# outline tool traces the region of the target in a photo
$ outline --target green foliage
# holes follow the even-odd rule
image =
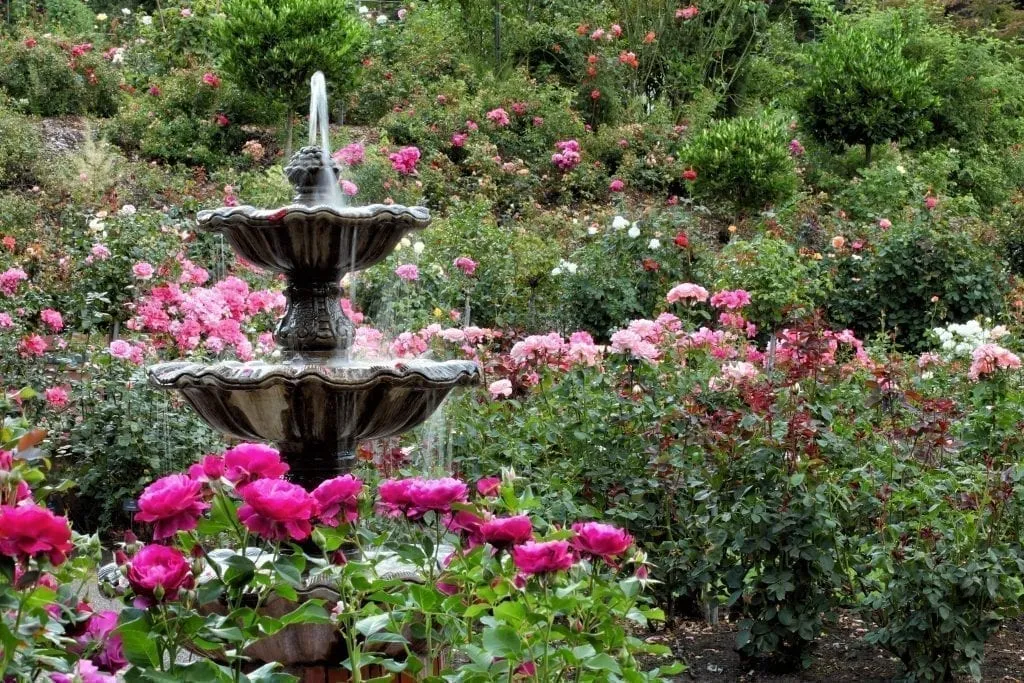
[[[612,330],[626,326],[631,320],[655,317],[657,312],[664,308],[666,292],[675,284],[692,280],[699,263],[699,251],[689,248],[681,248],[674,243],[675,236],[691,227],[692,217],[683,211],[666,211],[649,220],[637,221],[634,225],[639,232],[635,237],[631,235],[629,221],[617,217],[611,226],[603,226],[596,236],[590,237],[559,266],[556,278],[561,293],[558,320],[560,329],[589,331],[598,339],[607,339]]]
[[[691,186],[694,196],[704,201],[725,203],[737,212],[746,213],[763,209],[768,205],[784,202],[794,194],[799,182],[795,167],[787,147],[789,140],[784,127],[772,119],[739,117],[718,121],[695,135],[680,149],[679,156],[684,165],[696,171],[697,177]]]
[[[361,49],[366,38],[366,28],[355,13],[352,4],[343,0],[226,0],[222,7],[225,16],[218,18],[214,26],[213,37],[219,47],[221,66],[234,82],[254,95],[265,96],[285,106],[290,114],[306,101],[310,79],[316,71],[322,71],[335,96],[351,89],[355,82]]]
[[[946,322],[962,322],[980,315],[994,315],[1000,310],[1007,285],[1004,264],[995,251],[965,237],[963,225],[958,230],[920,214],[914,221],[898,224],[877,238],[877,242],[862,255],[848,251],[837,258],[832,270],[833,291],[828,298],[827,308],[832,319],[865,337],[881,331],[893,334],[899,343],[915,350],[923,346],[927,329]]]
[[[733,241],[723,249],[712,273],[715,290],[744,289],[750,293],[753,302],[743,310],[744,317],[764,332],[775,332],[793,321],[802,319],[812,313],[820,300],[822,293],[815,267],[797,253],[793,247],[781,239],[765,235],[747,241],[743,240]]]
[[[42,143],[40,135],[34,123],[30,119],[0,106],[0,189],[17,188],[30,185],[35,177],[34,168],[40,155]],[[4,222],[11,221],[13,217],[5,213]]]
[[[829,29],[824,39],[813,48],[810,57],[811,74],[801,109],[803,123],[818,139],[833,145],[865,145],[867,161],[870,165],[872,146],[892,140],[914,141],[930,131],[929,117],[937,100],[928,80],[928,64],[909,60],[904,53],[907,43],[906,33],[898,18],[883,14],[841,20]]]
[[[91,45],[81,55],[73,55],[74,46],[56,36],[32,38],[26,36],[21,39],[0,41],[0,89],[26,112],[42,116],[56,116],[72,114],[92,114],[111,117],[117,110],[119,77],[106,59]]]

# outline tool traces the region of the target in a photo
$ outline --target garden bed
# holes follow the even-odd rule
[[[713,627],[703,622],[683,621],[649,639],[670,646],[676,656],[687,663],[689,671],[675,679],[681,681],[715,682],[730,681],[753,683],[794,683],[798,682],[861,683],[891,681],[901,673],[900,662],[881,649],[864,642],[862,638],[868,624],[848,613],[841,613],[837,623],[827,628],[819,641],[812,664],[806,671],[786,674],[770,673],[741,659],[734,649],[737,627],[724,621]],[[983,682],[1009,682],[1024,681],[1024,620],[1012,620],[988,641],[983,669]]]

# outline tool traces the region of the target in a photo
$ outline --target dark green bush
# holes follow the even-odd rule
[[[911,60],[904,53],[908,39],[900,18],[883,13],[842,19],[829,29],[824,39],[813,47],[811,54],[811,75],[801,108],[802,122],[818,139],[835,146],[864,145],[867,165],[871,162],[873,146],[892,140],[918,140],[932,128],[929,118],[936,103],[936,97],[929,81],[927,64]]]
[[[850,327],[861,337],[868,337],[883,331],[894,336],[900,344],[911,349],[921,349],[926,343],[925,334],[929,328],[952,322],[962,322],[980,315],[994,316],[1000,309],[1008,286],[1004,262],[992,247],[971,236],[970,226],[962,222],[956,228],[927,214],[919,214],[914,220],[898,223],[890,230],[881,234],[870,248],[858,253],[848,249],[838,257],[833,267],[831,292],[827,301],[828,314],[839,325]]]
[[[683,165],[694,170],[697,176],[691,187],[693,195],[705,202],[724,203],[740,213],[759,211],[769,205],[786,201],[796,190],[799,181],[794,163],[788,151],[789,135],[784,125],[770,119],[738,117],[715,122],[708,128],[694,135],[678,153]]]

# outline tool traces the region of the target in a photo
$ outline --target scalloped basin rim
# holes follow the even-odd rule
[[[400,385],[416,385],[425,388],[441,388],[480,383],[481,373],[478,363],[463,360],[441,361],[412,361],[396,361],[389,364],[375,363],[361,363],[341,365],[304,365],[268,364],[261,361],[250,362],[226,361],[211,365],[184,361],[167,362],[148,367],[148,375],[151,383],[160,388],[176,389],[188,386],[215,384],[226,389],[252,390],[280,384],[320,383],[341,390],[363,389],[379,384]]]
[[[412,206],[376,204],[348,207],[338,207],[323,205],[290,204],[276,209],[262,209],[249,205],[244,205],[204,210],[198,211],[197,222],[201,227],[210,222],[230,221],[234,222],[240,220],[265,222],[274,224],[296,215],[323,217],[334,217],[344,220],[365,221],[372,222],[383,217],[411,220],[415,228],[425,227],[430,221],[430,210],[422,206]]]

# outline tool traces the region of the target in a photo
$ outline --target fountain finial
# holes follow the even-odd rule
[[[333,185],[340,171],[338,165],[320,147],[311,145],[300,148],[292,157],[284,169],[286,176],[293,186],[296,192],[293,202],[309,206],[322,203],[327,199],[323,196],[325,186]],[[328,175],[324,178],[325,171]]]

